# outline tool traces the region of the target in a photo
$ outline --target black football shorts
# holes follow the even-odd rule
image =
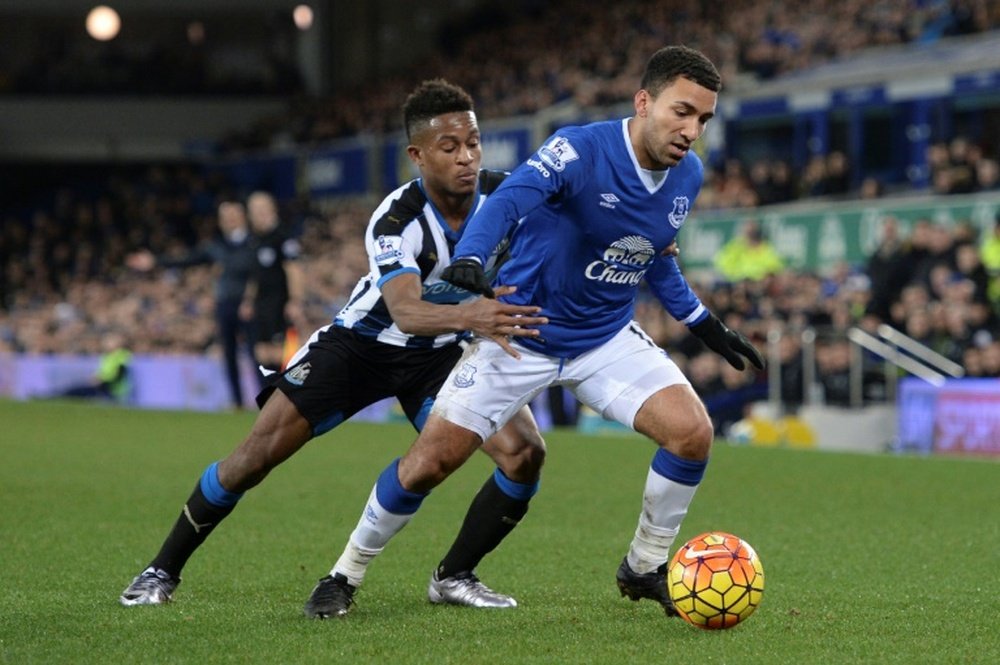
[[[369,405],[388,397],[396,396],[409,420],[419,430],[426,419],[438,391],[463,352],[459,343],[437,348],[412,348],[389,345],[338,326],[331,326],[321,331],[299,362],[284,371],[270,376],[268,384],[256,398],[261,408],[275,388],[283,392],[312,426],[314,436],[318,436],[335,427]]]

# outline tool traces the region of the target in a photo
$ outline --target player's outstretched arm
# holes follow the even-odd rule
[[[422,290],[419,276],[414,273],[406,273],[389,280],[380,288],[394,322],[404,333],[427,336],[456,332],[469,331],[495,340],[509,353],[515,357],[520,355],[509,345],[508,336],[538,336],[538,331],[531,327],[548,323],[548,318],[537,316],[540,307],[514,305],[487,298],[481,298],[458,305],[441,305],[428,302],[422,299]],[[515,287],[497,287],[497,295],[506,295],[515,291]]]

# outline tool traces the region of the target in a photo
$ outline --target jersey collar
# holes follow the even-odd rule
[[[419,178],[417,182],[438,224],[446,238],[452,242],[457,243],[468,224],[470,220],[478,210],[482,203],[484,198],[480,193],[480,187],[477,179],[476,190],[474,194],[474,203],[458,231],[452,229],[431,199],[428,195],[423,185],[423,179]]]
[[[650,194],[656,193],[665,183],[670,171],[669,167],[666,172],[655,172],[641,167],[635,154],[630,138],[628,128],[629,118],[623,118],[621,125],[623,134],[623,138],[627,152],[633,164],[637,176]],[[662,177],[657,178],[654,174],[662,173]]]

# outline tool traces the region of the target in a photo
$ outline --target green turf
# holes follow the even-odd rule
[[[848,455],[717,445],[709,471],[682,530],[682,538],[713,529],[735,532],[755,546],[767,570],[763,605],[747,622],[729,631],[707,632],[670,619],[648,601],[636,604],[619,598],[613,576],[634,529],[652,446],[637,437],[599,438],[558,431],[547,436],[550,450],[541,490],[523,524],[478,570],[486,582],[517,597],[521,607],[510,612],[431,606],[425,597],[428,575],[450,543],[468,503],[492,467],[480,454],[433,494],[415,520],[373,565],[354,612],[345,621],[308,621],[300,613],[313,584],[337,558],[379,470],[410,443],[412,432],[404,426],[349,424],[312,443],[253,491],[193,558],[172,606],[121,608],[116,597],[137,571],[151,558],[207,462],[225,455],[249,429],[253,415],[138,412],[90,405],[0,402],[0,663],[242,662],[515,663],[1000,663],[1000,464],[988,461]]]

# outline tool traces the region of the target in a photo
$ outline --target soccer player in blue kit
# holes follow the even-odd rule
[[[643,434],[658,444],[646,480],[642,509],[633,540],[616,574],[619,590],[633,600],[648,598],[660,603],[668,615],[676,614],[666,592],[665,568],[671,546],[706,468],[714,431],[705,408],[677,366],[632,319],[638,287],[643,278],[667,310],[735,368],[764,367],[763,357],[742,334],[731,330],[706,309],[688,285],[669,250],[702,185],[703,165],[689,150],[715,112],[721,81],[715,66],[701,53],[683,46],[670,46],[657,51],[649,60],[634,100],[634,117],[560,130],[510,175],[471,220],[442,279],[473,292],[496,296],[483,269],[491,249],[512,230],[511,258],[499,270],[496,283],[517,286],[517,292],[498,294],[503,302],[540,305],[548,321],[537,336],[514,339],[522,358],[511,357],[492,339],[478,339],[469,346],[442,387],[427,422],[407,454],[384,471],[335,571],[359,577],[356,536],[364,531],[366,550],[380,549],[406,524],[425,496],[536,395],[551,385],[563,385],[592,409]]]

